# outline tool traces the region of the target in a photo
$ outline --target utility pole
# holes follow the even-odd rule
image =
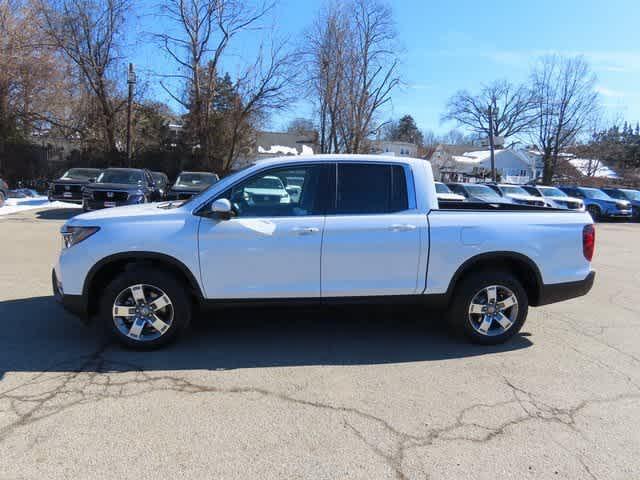
[[[134,70],[133,64],[129,63],[127,82],[128,84],[127,118],[126,137],[126,154],[127,158],[128,166],[131,167],[132,159],[132,147],[131,128],[132,106],[133,99],[134,89],[136,82],[136,76]]]
[[[495,149],[494,138],[493,117],[494,113],[492,105],[488,106],[489,132],[490,157],[491,163],[491,176],[493,182],[497,182],[497,178],[495,164]]]

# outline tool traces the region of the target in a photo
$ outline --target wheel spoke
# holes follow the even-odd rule
[[[495,286],[490,286],[492,287],[487,287],[486,291],[487,293],[487,299],[488,303],[492,303],[496,302],[497,296],[497,290]]]
[[[476,303],[472,303],[470,307],[470,309],[469,313],[474,314],[482,314],[485,307],[485,305],[480,304]]]
[[[157,315],[153,314],[152,313],[150,323],[158,332],[162,334],[163,333],[169,328],[169,325],[160,319]]]
[[[145,324],[146,322],[144,319],[140,318],[136,318],[133,323],[128,333],[128,336],[137,340],[139,339],[142,332]]]
[[[496,320],[501,326],[504,330],[508,330],[511,327],[512,323],[505,315],[500,312],[496,314],[495,318]]]
[[[512,295],[507,298],[499,302],[496,306],[499,311],[503,311],[517,304],[517,300],[514,295]]]
[[[167,295],[162,295],[150,303],[149,306],[154,312],[160,310],[164,308],[168,305],[171,305],[171,302]]]
[[[491,326],[492,322],[492,317],[488,315],[485,315],[482,322],[478,328],[484,333],[488,332]]]
[[[113,316],[116,317],[131,317],[135,316],[136,312],[134,307],[122,306],[117,306],[117,305],[113,307]]]
[[[131,287],[130,288],[131,292],[134,299],[137,303],[146,303],[146,301],[142,285],[135,285]]]

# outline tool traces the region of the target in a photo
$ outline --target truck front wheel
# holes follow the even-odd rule
[[[174,340],[189,324],[192,310],[190,301],[184,287],[169,273],[147,268],[134,268],[115,277],[105,289],[100,302],[100,317],[107,328],[119,342],[128,347],[140,349],[152,349],[165,345]]]
[[[526,292],[517,278],[507,272],[480,271],[471,274],[464,278],[456,288],[449,314],[449,320],[453,329],[474,343],[489,345],[499,344],[505,342],[519,332],[526,319],[528,311],[528,298]]]

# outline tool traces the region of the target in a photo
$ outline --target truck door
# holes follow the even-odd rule
[[[264,170],[239,183],[217,197],[229,199],[234,207],[234,216],[226,221],[216,218],[202,218],[199,229],[200,268],[206,297],[212,299],[250,298],[254,299],[303,297],[308,298],[320,298],[320,258],[325,208],[322,203],[327,196],[327,165],[316,164],[306,165],[298,164],[290,167],[276,167]]]
[[[410,295],[422,290],[417,283],[421,248],[427,252],[427,221],[426,214],[417,210],[411,169],[403,164],[389,164],[378,162],[340,162],[335,165],[335,198],[327,213],[322,246],[321,271],[321,292],[323,297]]]

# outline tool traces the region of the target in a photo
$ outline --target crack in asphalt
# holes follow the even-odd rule
[[[128,398],[159,391],[172,391],[186,394],[259,395],[296,406],[318,409],[341,414],[343,425],[364,444],[393,471],[397,479],[404,480],[410,478],[402,467],[407,450],[431,446],[437,441],[463,441],[475,443],[485,443],[505,434],[509,428],[533,421],[560,424],[580,434],[576,426],[576,416],[590,405],[608,403],[640,398],[640,393],[627,393],[609,397],[585,399],[573,406],[564,408],[551,405],[543,401],[534,394],[505,377],[500,378],[511,392],[511,399],[492,403],[475,403],[462,409],[451,423],[438,428],[427,428],[425,432],[418,434],[402,431],[383,418],[358,408],[304,399],[285,393],[254,386],[220,387],[196,383],[178,376],[149,374],[140,367],[129,363],[109,360],[105,355],[110,346],[105,345],[89,355],[75,359],[77,367],[54,377],[44,378],[45,371],[20,385],[0,393],[0,413],[13,416],[14,420],[0,427],[0,443],[4,441],[17,429],[59,414],[71,408],[108,399]],[[503,408],[507,410],[516,406],[521,413],[491,424],[474,421],[471,417],[483,409],[496,410]],[[390,448],[369,439],[364,430],[377,427],[393,441]],[[20,393],[24,388],[49,387],[35,393]],[[364,422],[364,428],[355,427],[357,421]],[[68,360],[61,365],[73,364],[75,360]],[[301,389],[295,388],[294,393],[299,393]]]

